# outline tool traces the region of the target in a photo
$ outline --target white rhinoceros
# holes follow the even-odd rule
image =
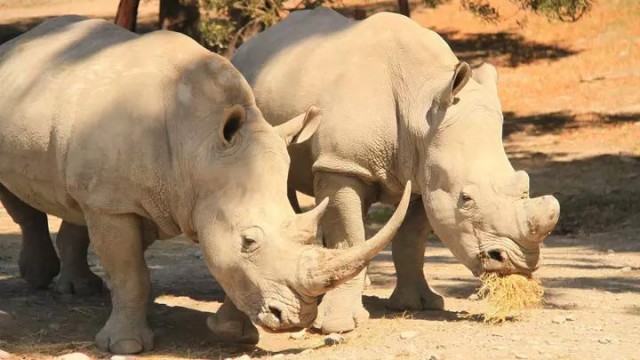
[[[149,273],[142,253],[154,240],[183,234],[200,243],[209,269],[228,295],[220,312],[209,321],[223,338],[228,333],[245,336],[245,341],[257,342],[257,332],[249,320],[276,329],[310,325],[317,313],[316,297],[359,273],[373,256],[386,245],[402,222],[406,208],[396,212],[393,223],[378,234],[375,245],[337,251],[310,245],[327,202],[304,214],[296,215],[287,200],[288,142],[304,142],[316,128],[320,112],[314,109],[275,129],[264,120],[245,79],[227,60],[209,52],[184,35],[162,31],[140,36],[103,21],[70,16],[51,20],[0,47],[0,200],[23,231],[23,248],[20,260],[20,272],[34,286],[47,286],[60,267],[48,234],[46,212],[64,219],[58,241],[63,267],[56,289],[63,292],[96,290],[102,283],[87,267],[86,254],[89,237],[109,280],[112,300],[112,315],[96,337],[99,348],[118,353],[134,353],[153,348],[153,337],[146,320],[150,291]]]
[[[363,21],[352,21],[329,9],[320,9],[295,12],[279,24],[256,36],[237,51],[232,61],[253,87],[257,103],[269,121],[276,125],[313,104],[323,108],[323,121],[309,142],[290,148],[291,164],[289,183],[291,187],[320,199],[330,197],[327,211],[321,222],[326,245],[332,248],[356,246],[365,241],[363,217],[373,202],[395,203],[402,192],[402,183],[411,180],[414,185],[415,199],[392,247],[398,282],[388,304],[393,309],[443,309],[444,299],[429,287],[424,277],[423,266],[426,235],[431,228],[458,259],[476,275],[489,271],[530,273],[538,267],[540,243],[554,227],[559,215],[559,204],[552,195],[529,199],[529,176],[523,171],[514,171],[505,153],[501,139],[503,118],[497,91],[497,71],[488,63],[474,70],[458,59],[439,35],[398,14],[379,13]],[[315,325],[325,332],[349,331],[369,316],[361,302],[364,274],[325,294]]]

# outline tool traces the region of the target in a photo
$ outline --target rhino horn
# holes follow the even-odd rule
[[[298,284],[297,289],[303,294],[310,296],[317,296],[322,294],[352,278],[365,268],[371,259],[389,244],[402,224],[409,204],[411,193],[411,183],[407,182],[402,198],[393,215],[384,227],[374,236],[362,244],[348,249],[327,249],[319,247],[313,247],[305,250],[302,254],[298,267],[297,280]]]
[[[528,241],[534,243],[541,243],[554,228],[558,222],[560,211],[560,205],[556,198],[550,195],[524,200],[523,207],[526,225],[522,226],[524,238]]]
[[[312,210],[297,215],[290,225],[290,236],[292,240],[303,245],[310,245],[315,241],[317,233],[318,225],[328,205],[329,198],[326,198]]]

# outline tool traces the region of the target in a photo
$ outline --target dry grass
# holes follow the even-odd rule
[[[524,310],[536,307],[540,305],[543,299],[544,291],[539,280],[516,274],[505,276],[500,275],[496,273],[488,273],[481,278],[483,283],[478,292],[479,296],[487,300],[488,307],[484,314],[484,321],[492,324],[504,322],[508,317],[520,315]]]

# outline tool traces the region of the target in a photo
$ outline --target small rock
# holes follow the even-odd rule
[[[325,345],[330,345],[328,346],[337,345],[345,342],[345,338],[341,335],[336,333],[332,333],[325,337],[324,341]]]
[[[475,293],[471,295],[468,298],[468,300],[473,301],[479,301],[480,299],[478,295],[478,294]]]
[[[574,314],[570,314],[565,317],[567,321],[576,321],[576,316]]]
[[[607,252],[607,254],[611,256],[614,255],[615,255],[615,251],[612,249],[608,249]]]
[[[0,349],[0,359],[9,359],[11,356],[11,354],[7,352]]]
[[[519,341],[523,338],[522,337],[517,335],[514,335],[509,338],[513,341]]]
[[[623,272],[629,272],[633,269],[629,266],[625,266],[627,267],[624,267],[620,270]]]
[[[122,355],[114,355],[110,357],[110,360],[127,360],[127,357]]]
[[[55,331],[59,330],[61,326],[59,326],[61,325],[56,323],[52,323],[48,325],[48,328]]]
[[[276,354],[274,355],[270,358],[275,359],[284,358],[285,355],[283,354]]]
[[[565,322],[566,321],[566,317],[564,316],[559,315],[559,316],[554,317],[552,320],[553,323],[557,324],[561,324]]]
[[[435,354],[430,354],[432,355],[428,355],[423,359],[432,360],[441,360],[441,357],[440,356]]]
[[[290,338],[295,340],[304,338],[306,335],[306,329],[304,329],[297,332],[294,332],[289,335]]]
[[[200,259],[204,258],[203,257],[202,251],[200,250],[196,250],[193,254],[194,257]]]
[[[516,354],[514,355],[516,359],[528,359],[528,356],[523,354]]]
[[[607,338],[602,338],[597,341],[602,344],[607,344],[611,343],[611,339]]]
[[[55,360],[90,360],[91,358],[85,354],[78,352],[73,352],[75,353],[66,354],[55,358]]]
[[[400,334],[400,338],[403,339],[410,339],[415,337],[419,334],[418,333],[417,331],[406,331],[401,333]]]
[[[305,354],[309,354],[313,352],[313,349],[307,349],[305,350],[304,350],[298,354],[304,355]]]

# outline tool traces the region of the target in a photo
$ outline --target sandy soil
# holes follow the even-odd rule
[[[545,305],[523,319],[498,326],[488,326],[467,314],[482,311],[484,302],[469,299],[480,283],[436,241],[431,242],[425,257],[425,271],[431,284],[447,298],[446,311],[394,313],[383,307],[396,281],[390,251],[383,251],[370,266],[372,285],[366,292],[365,303],[373,318],[357,331],[346,334],[345,344],[325,347],[323,335],[307,333],[300,339],[291,339],[289,334],[263,333],[257,348],[230,347],[214,343],[205,326],[206,315],[219,307],[223,294],[207,272],[196,245],[180,238],[154,244],[147,254],[156,298],[149,319],[156,333],[156,350],[143,356],[151,358],[227,358],[247,354],[255,358],[330,359],[482,359],[640,359],[640,69],[640,5],[634,0],[600,0],[592,13],[575,25],[558,24],[530,15],[522,28],[523,15],[506,0],[497,2],[506,20],[496,25],[485,24],[460,10],[457,0],[434,9],[415,8],[413,18],[443,35],[461,58],[472,62],[488,60],[500,66],[500,93],[505,111],[505,145],[515,166],[530,171],[533,194],[552,193],[561,200],[562,214],[559,226],[543,247],[543,263],[537,274],[546,288]],[[110,357],[96,349],[91,341],[109,314],[109,294],[86,298],[60,297],[50,290],[29,291],[18,275],[19,230],[2,210],[0,214],[0,348],[18,358],[49,358],[77,351],[99,358]],[[0,42],[52,16],[71,12],[110,18],[115,12],[116,0],[0,0]],[[157,1],[143,1],[141,11],[143,27],[152,28],[157,15]],[[394,3],[345,1],[347,12],[358,6],[371,11],[388,8]],[[91,254],[92,269],[102,275],[98,260]],[[59,221],[51,218],[50,226],[54,237]],[[378,219],[386,213],[378,208],[371,218]],[[400,333],[415,332],[414,337],[402,339]],[[372,222],[371,232],[379,226]]]

